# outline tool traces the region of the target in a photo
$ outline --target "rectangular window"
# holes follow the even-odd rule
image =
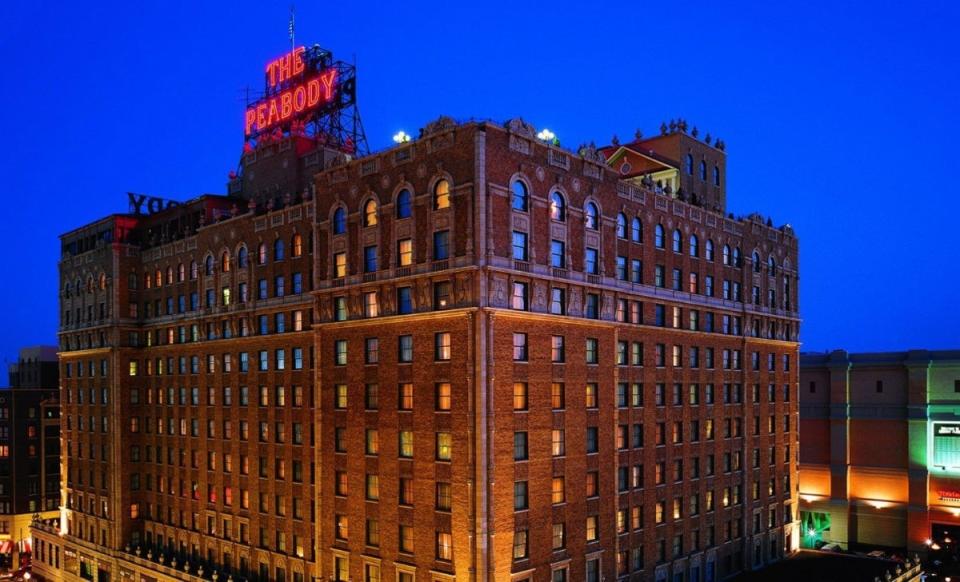
[[[435,407],[437,411],[447,411],[451,410],[452,400],[452,392],[450,383],[437,383],[435,386]],[[411,410],[412,408],[412,401],[411,403]]]
[[[369,273],[376,272],[378,267],[377,262],[377,247],[374,245],[364,247],[364,272]]]
[[[433,256],[434,260],[445,260],[449,258],[449,249],[448,245],[449,239],[449,231],[439,231],[434,233],[433,242]]]
[[[413,361],[413,335],[403,335],[398,337],[398,361],[402,363],[408,363]]]
[[[413,383],[402,383],[398,385],[398,409],[404,411],[409,411],[413,409],[413,400],[414,398]]]
[[[585,271],[590,274],[599,274],[599,262],[597,249],[587,247],[585,253]]]
[[[451,357],[451,334],[448,332],[440,332],[435,334],[435,361],[449,361]]]
[[[512,243],[513,249],[513,259],[520,261],[528,261],[527,234],[522,232],[513,231]]]
[[[514,361],[528,361],[527,338],[527,333],[513,333],[513,357]]]
[[[599,359],[598,348],[598,340],[595,338],[586,338],[585,343],[585,360],[587,364],[597,364]]]
[[[528,310],[528,284],[525,282],[514,281],[512,286],[511,307],[518,310]]]
[[[561,241],[551,240],[551,246],[550,263],[551,267],[561,269],[566,268],[565,251],[565,243]]]
[[[528,385],[524,382],[515,382],[513,386],[513,409],[519,411],[527,410],[528,404]]]
[[[410,287],[398,287],[396,291],[397,293],[397,314],[407,314],[412,313],[413,309],[412,298],[412,292]]]
[[[413,256],[412,239],[400,239],[397,244],[397,260],[398,266],[403,267],[413,265]]]
[[[379,362],[379,342],[378,338],[365,338],[365,364],[375,364]]]
[[[346,276],[347,272],[347,257],[345,252],[334,253],[334,278],[342,278]],[[261,288],[265,287],[265,281],[261,279]]]
[[[561,363],[565,362],[565,340],[564,336],[551,336],[551,361],[554,363]]]
[[[566,315],[565,291],[563,288],[553,287],[551,291],[550,313],[560,315]]]

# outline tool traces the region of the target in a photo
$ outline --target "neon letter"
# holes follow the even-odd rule
[[[269,101],[269,111],[267,121],[267,125],[271,125],[275,123],[280,119],[277,102],[277,98],[271,98]]]
[[[320,76],[320,80],[321,80],[324,86],[325,97],[325,101],[329,101],[332,97],[334,83],[336,75],[336,69],[332,69]]]
[[[305,66],[303,59],[303,55],[305,51],[305,47],[299,47],[294,50],[293,55],[293,74],[296,75],[303,73]]]
[[[303,85],[299,85],[294,89],[293,98],[293,105],[296,112],[299,113],[305,109],[307,100],[306,89]]]
[[[286,91],[280,95],[281,105],[281,118],[285,120],[292,115],[292,91]]]
[[[267,110],[267,103],[264,102],[257,105],[257,127],[258,131],[264,130],[267,125],[267,120],[266,116]]]
[[[319,78],[313,78],[307,82],[307,107],[311,108],[317,105],[320,99],[320,94],[321,88]]]
[[[256,117],[257,117],[255,108],[249,107],[251,108],[247,108],[245,115],[245,135],[250,135],[251,133],[252,127],[256,121]]]

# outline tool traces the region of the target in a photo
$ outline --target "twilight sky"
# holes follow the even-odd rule
[[[663,120],[680,117],[727,142],[729,211],[739,215],[756,211],[793,225],[800,239],[801,350],[879,350],[960,348],[960,192],[954,140],[960,138],[960,50],[956,30],[960,9],[956,2],[812,2],[790,6],[777,2],[626,2],[601,5],[588,2],[421,2],[361,3],[300,0],[296,14],[298,44],[320,44],[345,61],[357,58],[360,107],[371,149],[382,149],[400,128],[411,134],[440,114],[503,120],[517,116],[554,131],[565,146],[630,138],[638,127],[651,136]],[[113,212],[126,212],[127,190],[183,200],[205,192],[223,193],[228,172],[237,165],[242,144],[243,88],[260,88],[264,63],[288,49],[288,2],[95,2],[15,0],[4,5],[4,24],[0,29],[0,110],[5,144],[0,155],[0,194],[5,201],[0,243],[7,251],[7,276],[0,288],[0,302],[8,306],[0,335],[0,360],[14,360],[19,346],[56,342],[59,234]]]

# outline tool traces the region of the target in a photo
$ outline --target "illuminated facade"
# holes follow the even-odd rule
[[[922,552],[930,545],[960,534],[960,351],[919,351],[851,354],[841,350],[825,354],[802,354],[801,361],[800,395],[801,403],[800,494],[805,546],[830,542],[853,548],[883,547]]]
[[[226,196],[205,196],[177,205],[131,196],[131,208],[157,211],[114,215],[62,235],[60,334],[66,484],[60,528],[38,524],[37,576],[70,580],[347,580],[413,582],[468,580],[714,580],[775,561],[799,545],[796,487],[798,347],[797,240],[790,226],[775,227],[758,215],[726,217],[722,150],[679,130],[624,146],[672,169],[677,191],[643,172],[623,172],[621,146],[572,152],[541,142],[526,122],[457,124],[445,117],[425,126],[418,138],[374,155],[352,158],[350,143],[300,131],[296,123],[251,138],[247,115],[247,148]]]

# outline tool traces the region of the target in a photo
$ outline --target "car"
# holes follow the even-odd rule
[[[834,543],[828,543],[819,548],[821,551],[830,552],[841,552],[842,548],[838,544]]]

